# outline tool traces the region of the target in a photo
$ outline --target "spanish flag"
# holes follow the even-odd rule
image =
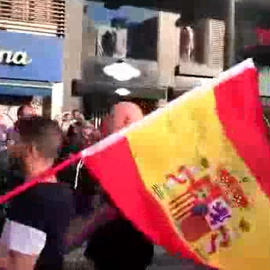
[[[157,244],[166,248],[170,253],[221,269],[232,270],[270,270],[270,152],[267,129],[263,119],[263,113],[259,98],[257,73],[252,60],[248,60],[224,73],[210,85],[192,90],[162,108],[147,116],[141,121],[109,137],[100,143],[84,152],[85,164],[97,178],[123,213],[143,232]]]

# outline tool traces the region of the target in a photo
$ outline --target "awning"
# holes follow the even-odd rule
[[[117,89],[122,88],[128,89],[131,93],[128,97],[132,98],[155,99],[163,99],[166,95],[167,85],[161,85],[160,78],[159,66],[156,61],[138,60],[126,58],[123,62],[140,71],[140,76],[131,78],[130,80],[124,81],[118,80],[105,74],[103,69],[113,64],[117,63],[117,59],[106,57],[90,57],[83,63],[82,79],[80,80],[73,81],[72,88],[72,95],[77,96],[81,96],[95,92],[105,92],[112,95]]]
[[[51,96],[52,90],[52,83],[44,82],[27,81],[17,80],[0,79],[0,95],[24,96]]]
[[[204,84],[209,83],[214,79],[212,78],[201,77],[189,76],[176,76],[175,79],[175,90],[178,91],[187,91],[192,89],[198,86],[200,86]]]
[[[104,85],[105,87],[110,85],[113,89],[116,85],[117,88],[122,87],[130,87],[139,89],[150,88],[156,89],[157,88],[161,88],[168,85],[160,85],[160,77],[159,66],[156,61],[137,60],[131,59],[125,59],[124,63],[125,63],[138,70],[142,73],[139,77],[130,78],[132,79],[125,81],[119,81],[105,74],[103,70],[106,67],[116,63],[117,59],[106,57],[90,57],[83,63],[82,76],[82,82],[86,84],[93,84]]]
[[[82,96],[93,93],[94,92],[101,92],[99,93],[105,92],[109,94],[114,94],[115,90],[121,88],[125,88],[127,89],[132,93],[128,96],[132,98],[155,99],[164,99],[166,96],[166,92],[167,88],[163,88],[153,85],[149,85],[145,84],[140,86],[142,88],[137,88],[139,87],[135,85],[135,86],[128,82],[119,82],[115,83],[103,82],[99,82],[97,81],[93,83],[84,83],[80,80],[73,80],[72,87],[72,96]]]

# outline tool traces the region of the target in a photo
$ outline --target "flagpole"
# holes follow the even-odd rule
[[[227,0],[227,6],[226,10],[227,12],[225,22],[226,20],[226,26],[225,45],[224,64],[225,71],[227,69],[228,69],[234,65],[235,57],[235,0]]]
[[[5,203],[9,200],[18,195],[22,193],[28,189],[38,184],[43,182],[47,182],[49,178],[55,175],[60,171],[66,168],[71,165],[71,164],[76,162],[81,159],[83,154],[81,150],[79,153],[73,155],[68,159],[62,162],[58,165],[54,167],[47,170],[43,173],[37,177],[28,182],[26,182],[23,184],[6,193],[5,195],[0,196],[0,205]]]

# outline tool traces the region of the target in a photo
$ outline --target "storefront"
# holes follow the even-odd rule
[[[219,74],[223,70],[225,23],[222,18],[212,19],[199,19],[187,25],[183,23],[182,17],[186,15],[184,11],[180,17],[180,10],[173,12],[160,11],[152,8],[140,8],[133,6],[128,6],[121,2],[119,6],[110,6],[111,1],[104,3],[100,1],[89,1],[85,10],[83,42],[83,65],[81,86],[79,82],[73,90],[73,95],[84,96],[86,107],[88,109],[101,104],[101,94],[99,100],[94,102],[95,98],[93,92],[99,93],[103,92],[112,93],[121,93],[121,99],[130,100],[139,104],[147,114],[161,104],[164,104],[164,100],[171,100],[168,95],[168,89],[173,88],[173,99],[196,86],[203,84]],[[109,107],[105,103],[103,107]]]
[[[107,57],[90,57],[84,64],[82,70],[82,80],[75,83],[72,88],[74,96],[83,96],[84,104],[84,113],[88,117],[96,113],[106,113],[112,103],[123,100],[135,102],[141,107],[145,114],[147,114],[157,108],[159,99],[166,99],[166,95],[167,89],[159,83],[159,74],[158,63],[154,61],[127,59],[120,61],[116,59]]]
[[[83,32],[82,75],[81,80],[74,83],[72,89],[72,94],[76,96],[83,96],[84,110],[85,115],[88,117],[94,113],[102,114],[107,111],[114,99],[115,94],[119,100],[129,100],[139,104],[146,114],[155,109],[159,99],[164,99],[167,85],[160,83],[159,79],[160,75],[160,67],[158,59],[158,29],[159,25],[158,22],[159,12],[155,10],[124,5],[115,9],[110,9],[103,3],[96,1],[88,1],[84,16]],[[118,62],[122,60],[122,64]]]
[[[61,106],[63,92],[62,75],[63,51],[63,40],[60,38],[20,33],[16,33],[4,31],[0,31],[0,105],[1,115],[7,115],[10,120],[14,121],[16,117],[15,113],[18,106],[30,101],[34,102],[42,111],[44,115],[53,114],[57,113],[57,108]]]

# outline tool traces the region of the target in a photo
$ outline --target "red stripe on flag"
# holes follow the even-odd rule
[[[193,259],[198,262],[200,261],[196,254],[190,250],[188,246],[182,241],[173,228],[170,221],[161,206],[152,195],[145,187],[141,178],[129,147],[129,143],[124,136],[116,142],[92,156],[86,158],[85,163],[86,167],[95,175],[103,187],[109,194],[114,202],[127,218],[132,221],[134,225],[157,244],[167,248],[172,254],[179,254],[184,257]]]
[[[264,123],[261,103],[259,97],[258,80],[257,71],[250,68],[236,76],[227,80],[215,87],[216,108],[219,119],[223,125],[226,136],[231,141],[239,155],[246,163],[266,194],[270,197],[270,147],[266,127]]]

